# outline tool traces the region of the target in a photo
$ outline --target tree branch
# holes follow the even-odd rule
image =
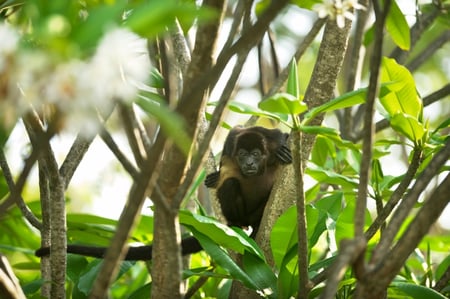
[[[436,154],[434,156],[425,169],[420,174],[415,183],[406,196],[405,196],[393,215],[391,220],[385,230],[373,254],[371,262],[375,264],[382,262],[400,228],[405,220],[407,216],[416,203],[423,190],[427,187],[431,179],[438,173],[440,168],[447,162],[450,156],[450,140],[448,140],[445,146]]]

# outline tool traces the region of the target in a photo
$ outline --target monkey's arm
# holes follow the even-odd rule
[[[107,248],[105,247],[100,247],[80,245],[67,245],[67,253],[77,254],[80,255],[98,258],[103,258],[106,252]],[[124,260],[152,260],[152,245],[147,246],[131,247],[130,246]],[[189,237],[182,240],[181,244],[182,248],[182,255],[192,254],[203,250],[198,240],[193,237]],[[50,253],[50,249],[51,248],[47,247],[36,249],[35,255],[39,257],[48,256]]]

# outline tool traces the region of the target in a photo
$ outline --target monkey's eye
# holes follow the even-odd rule
[[[238,156],[240,157],[244,157],[248,155],[248,152],[247,151],[243,149],[239,149],[238,152]]]
[[[261,155],[261,151],[257,149],[255,151],[254,149],[251,153],[253,157],[260,157]]]

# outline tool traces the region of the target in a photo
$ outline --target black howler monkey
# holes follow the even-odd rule
[[[224,216],[230,226],[252,227],[252,237],[256,236],[265,207],[273,186],[279,166],[283,164],[288,164],[292,162],[291,153],[287,142],[288,134],[276,129],[270,129],[257,126],[248,128],[236,127],[231,130],[225,141],[221,159],[219,171],[210,174],[206,177],[205,186],[216,189],[219,202]]]
[[[277,129],[270,129],[257,126],[248,128],[234,127],[229,133],[225,141],[221,158],[219,171],[209,174],[205,180],[205,185],[210,188],[216,188],[218,197],[223,214],[230,226],[246,227],[251,226],[253,230],[251,237],[256,236],[265,207],[273,186],[279,166],[283,164],[288,164],[292,162],[291,153],[287,143],[288,135]],[[66,252],[99,258],[103,258],[107,248],[79,245],[68,245]],[[124,260],[152,260],[152,245],[148,246],[130,247]],[[182,255],[191,254],[202,250],[200,243],[193,237],[189,237],[182,240]],[[47,247],[38,249],[35,254],[39,257],[49,255],[51,249]]]

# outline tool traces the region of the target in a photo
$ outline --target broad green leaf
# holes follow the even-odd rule
[[[136,104],[140,107],[151,116],[155,117],[157,119],[163,130],[185,154],[188,154],[191,145],[191,141],[185,130],[185,126],[184,122],[181,118],[162,102],[158,102],[151,99],[140,94],[140,97],[136,100]]]
[[[292,206],[287,210],[278,218],[273,227],[271,234],[270,241],[273,257],[276,265],[279,269],[282,266],[283,260],[290,248],[291,248],[298,243],[296,214],[297,215],[296,207]]]
[[[390,121],[391,125],[393,129],[400,133],[415,143],[419,142],[422,138],[425,133],[425,128],[415,117],[405,114],[398,113],[393,116]]]
[[[381,74],[382,78],[382,82],[393,82],[386,87],[393,92],[384,94],[380,93],[380,101],[384,108],[389,114],[391,117],[396,114],[403,113],[414,117],[420,120],[422,113],[423,105],[417,93],[415,83],[412,75],[404,66],[400,65],[393,59],[387,58],[383,58],[382,63],[382,69]]]
[[[358,185],[357,181],[346,176],[327,170],[323,169],[319,167],[311,168],[311,167],[306,169],[306,173],[317,181],[319,182],[340,185],[341,187],[353,189],[357,187]]]
[[[296,97],[288,93],[278,93],[260,102],[258,105],[259,108],[265,111],[278,114],[293,115],[297,115],[307,110],[307,105]]]
[[[311,155],[311,162],[319,166],[324,167],[327,160],[329,156],[330,156],[336,151],[334,143],[330,140],[320,135],[316,137],[316,141],[312,150]]]
[[[264,260],[264,255],[254,241],[246,235],[241,230],[242,234],[223,224],[212,218],[192,213],[186,210],[182,210],[179,214],[179,222],[192,231],[194,230],[208,237],[217,244],[242,254],[247,251],[259,257]]]
[[[410,49],[410,29],[406,20],[405,16],[402,12],[398,6],[396,1],[391,1],[391,5],[386,21],[386,28],[393,40],[401,49],[406,51]]]
[[[228,108],[232,111],[237,113],[246,114],[270,118],[280,121],[285,122],[289,119],[287,114],[281,114],[273,113],[259,109],[258,107],[251,106],[244,103],[234,101],[230,101],[228,105]],[[213,105],[216,103],[209,103]]]
[[[345,108],[364,103],[366,96],[367,88],[363,88],[345,94],[338,97],[320,106],[316,107],[312,109],[307,112],[302,123],[306,125],[314,118],[319,114]]]
[[[266,296],[270,298],[277,298],[277,278],[269,265],[262,260],[258,257],[250,253],[246,252],[243,257],[243,262],[244,268],[246,272],[255,282]]]
[[[192,226],[190,229],[206,252],[213,258],[215,262],[228,271],[233,278],[238,280],[242,282],[247,287],[254,290],[258,290],[259,288],[255,281],[244,271],[238,266],[228,253],[221,248],[218,244],[211,240],[211,238],[203,234],[198,231]]]
[[[286,88],[287,93],[292,95],[296,98],[299,98],[300,95],[299,90],[299,81],[298,77],[297,64],[295,59],[294,57],[291,63],[290,70],[287,83],[287,90]]]
[[[411,283],[403,282],[394,282],[388,289],[388,294],[393,296],[397,295],[401,295],[408,298],[417,299],[424,299],[422,298],[431,299],[443,299],[448,298],[432,289],[427,287]]]

